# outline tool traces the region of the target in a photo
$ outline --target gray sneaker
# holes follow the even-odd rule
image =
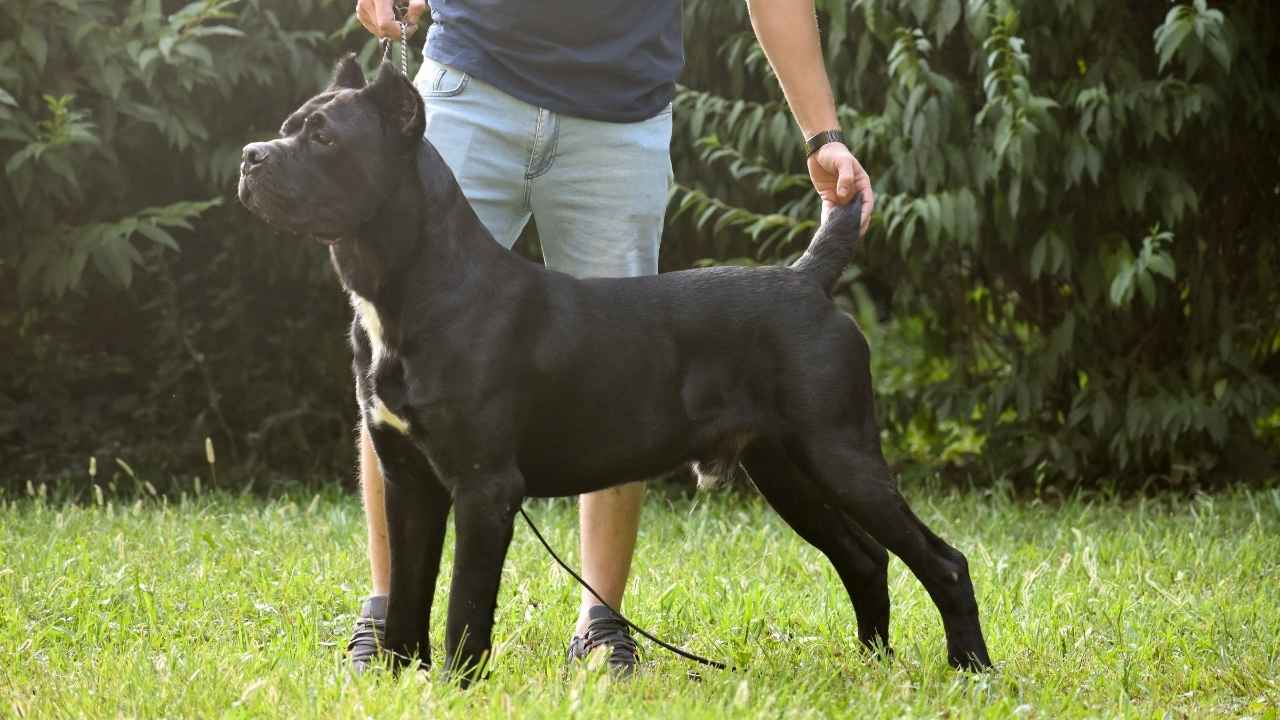
[[[366,670],[380,654],[385,637],[385,623],[387,608],[387,595],[376,595],[368,597],[363,603],[360,614],[356,621],[352,636],[347,645],[347,653],[354,669],[359,672]]]
[[[585,636],[575,636],[571,639],[567,653],[567,663],[584,659],[593,651],[602,646],[606,648],[608,653],[606,661],[611,671],[622,677],[630,676],[634,672],[638,659],[637,644],[630,634],[629,627],[617,614],[604,605],[597,605],[588,609],[588,627]]]

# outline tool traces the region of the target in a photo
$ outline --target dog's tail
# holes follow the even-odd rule
[[[829,296],[841,273],[851,260],[855,245],[859,238],[862,208],[862,194],[858,193],[849,204],[833,206],[826,220],[818,229],[804,254],[790,266],[794,270],[809,275]]]

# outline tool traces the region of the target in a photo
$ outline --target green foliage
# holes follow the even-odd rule
[[[0,387],[0,451],[18,469],[64,474],[68,455],[126,447],[170,464],[175,473],[200,459],[203,439],[211,435],[232,462],[272,461],[331,470],[347,462],[349,444],[330,442],[350,426],[342,300],[327,283],[323,254],[279,237],[245,213],[233,197],[242,144],[273,135],[281,116],[321,86],[342,49],[360,49],[370,58],[375,44],[353,28],[349,4],[330,0],[201,0],[185,3],[151,0],[20,0],[0,5],[0,258],[0,336],[6,357],[6,380]],[[308,338],[333,338],[325,347],[307,349]],[[301,303],[314,309],[301,316],[284,311]]]
[[[55,297],[78,285],[88,258],[107,279],[126,287],[142,257],[134,243],[136,236],[176,251],[178,245],[163,227],[189,227],[191,222],[219,200],[131,210],[125,153],[136,152],[140,143],[156,141],[137,125],[159,133],[174,152],[209,139],[209,129],[185,94],[216,79],[213,55],[200,38],[219,36],[242,37],[243,32],[218,22],[235,16],[225,10],[232,2],[194,3],[164,19],[158,0],[133,2],[125,14],[105,2],[64,3],[38,0],[5,5],[4,26],[18,31],[0,44],[4,66],[0,82],[7,89],[1,139],[18,145],[5,164],[6,191],[0,196],[16,246],[7,243],[0,251],[10,258],[20,258],[19,292],[29,296],[35,286]],[[102,35],[112,38],[107,42],[88,41]]]
[[[871,174],[878,193],[876,220],[846,286],[878,349],[877,382],[891,436],[918,450],[923,432],[927,456],[957,458],[948,428],[973,427],[979,435],[957,442],[1030,483],[1056,479],[1134,486],[1208,480],[1230,462],[1247,467],[1259,457],[1260,441],[1275,452],[1275,435],[1262,427],[1280,403],[1280,252],[1274,234],[1280,219],[1280,157],[1275,152],[1280,105],[1275,58],[1280,52],[1280,9],[1260,0],[1211,6],[1202,0],[1158,8],[1095,0],[1044,2],[988,0],[861,0],[818,3],[826,57],[851,145]],[[799,135],[785,114],[773,79],[760,68],[741,5],[692,0],[685,5],[689,24],[716,27],[721,52],[691,51],[687,86],[677,98],[678,187],[673,194],[673,232],[697,254],[775,263],[801,252],[817,213],[816,198],[803,182]],[[896,320],[877,324],[875,308]],[[903,352],[902,343],[917,344],[921,353]]]
[[[858,261],[841,279],[841,299],[872,335],[888,436],[909,453],[1038,481],[1061,479],[1130,485],[1205,480],[1208,472],[1276,450],[1280,368],[1279,123],[1280,10],[1261,0],[1138,5],[1097,0],[818,0],[824,47],[846,133],[877,184],[877,215]],[[0,389],[0,453],[10,469],[76,477],[87,453],[147,455],[180,477],[202,464],[206,436],[231,465],[349,476],[353,416],[343,332],[349,312],[318,249],[275,234],[233,201],[242,144],[273,135],[282,115],[321,86],[340,51],[355,50],[371,63],[377,47],[340,0],[16,0],[0,5],[0,342],[7,373]],[[674,187],[663,266],[786,261],[801,252],[819,214],[794,125],[740,2],[686,0],[687,68],[675,102]]]

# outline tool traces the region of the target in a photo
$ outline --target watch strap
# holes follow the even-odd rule
[[[838,142],[847,145],[846,137],[840,129],[833,129],[820,132],[805,140],[806,152],[806,156],[812,155],[825,145],[834,142]]]

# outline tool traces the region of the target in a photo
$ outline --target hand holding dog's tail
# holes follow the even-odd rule
[[[860,232],[863,197],[860,192],[852,201],[845,205],[837,205],[832,208],[826,220],[818,229],[804,254],[789,267],[810,277],[829,295],[841,273],[851,260],[855,245],[859,238]]]

